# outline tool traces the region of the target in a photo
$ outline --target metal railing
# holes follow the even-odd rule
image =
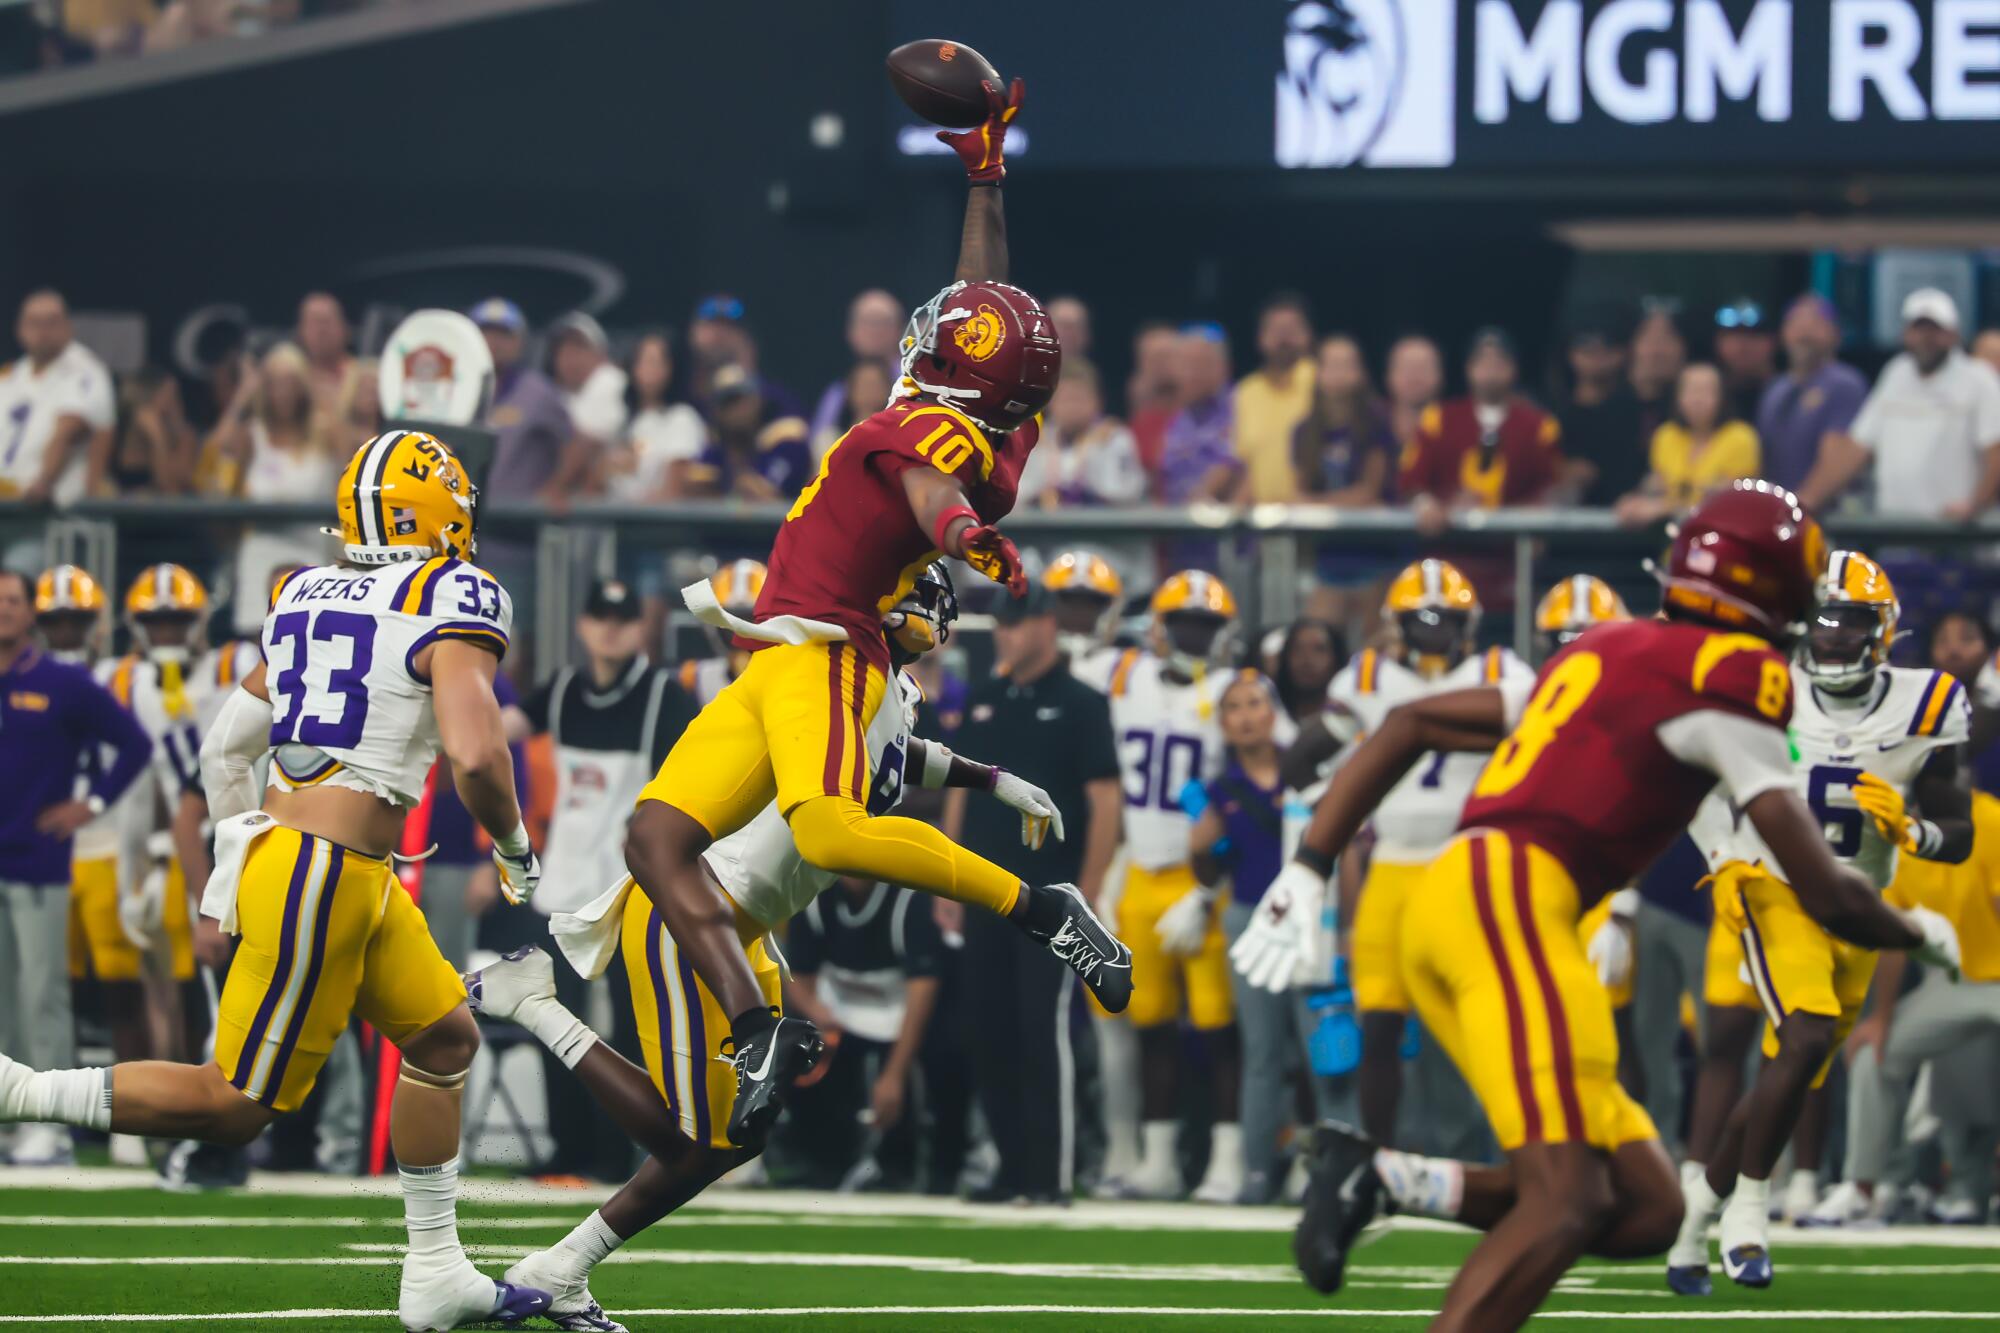
[[[1519,509],[1463,512],[1437,533],[1421,534],[1409,509],[1338,510],[1321,506],[1200,506],[1017,511],[1005,525],[1022,549],[1052,553],[1065,547],[1161,546],[1213,570],[1236,592],[1246,625],[1268,627],[1294,618],[1314,580],[1315,560],[1328,553],[1380,557],[1385,569],[1425,553],[1489,560],[1488,596],[1500,561],[1509,565],[1500,612],[1513,614],[1512,643],[1525,656],[1532,647],[1531,611],[1545,581],[1585,568],[1636,589],[1647,582],[1641,563],[1664,550],[1664,528],[1622,528],[1607,510]],[[533,587],[510,589],[534,607],[533,635],[539,661],[564,657],[577,605],[587,580],[658,556],[664,573],[693,579],[717,547],[762,555],[783,517],[785,506],[724,501],[630,505],[581,500],[560,510],[535,505],[492,503],[481,506],[480,532],[489,549],[510,544],[518,556],[532,551]],[[60,511],[0,507],[0,532],[17,552],[38,532],[48,562],[76,562],[110,589],[119,588],[121,546],[184,544],[183,562],[212,569],[227,557],[235,527],[323,524],[332,518],[324,506],[178,498],[90,500]],[[2000,547],[2000,513],[1960,525],[1869,515],[1835,515],[1828,524],[1832,539],[1873,551],[1896,549],[1932,555],[1981,584]]]

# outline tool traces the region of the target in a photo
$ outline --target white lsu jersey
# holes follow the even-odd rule
[[[1206,782],[1220,775],[1227,759],[1220,726],[1220,697],[1240,673],[1217,669],[1197,681],[1181,682],[1168,677],[1164,661],[1150,651],[1132,648],[1091,655],[1077,672],[1079,679],[1108,695],[1125,797],[1123,832],[1128,861],[1150,872],[1187,864],[1193,823],[1182,804],[1182,792],[1190,781]]]
[[[430,680],[414,664],[420,649],[447,637],[474,642],[503,655],[511,639],[512,599],[488,572],[453,557],[434,557],[423,562],[370,567],[326,566],[296,571],[278,588],[261,634],[267,686],[273,707],[271,785],[290,791],[323,783],[364,791],[400,806],[415,807],[440,748]]]
[[[1379,728],[1390,710],[1400,704],[1439,693],[1472,687],[1532,683],[1535,673],[1509,649],[1497,646],[1466,658],[1442,676],[1428,681],[1384,652],[1368,648],[1355,655],[1330,683],[1326,724],[1335,737],[1347,745]],[[1372,818],[1376,839],[1373,859],[1390,864],[1424,864],[1440,853],[1456,832],[1463,807],[1490,756],[1486,753],[1437,751],[1424,756],[1382,801]]]
[[[692,697],[698,706],[705,706],[734,680],[729,655],[715,657],[683,660],[679,665],[676,677],[682,690]]]
[[[1880,890],[1895,879],[1899,849],[1880,835],[1872,820],[1855,805],[1851,788],[1864,771],[1883,779],[1912,801],[1917,778],[1934,750],[1964,744],[1970,736],[1970,707],[1962,683],[1947,673],[1926,668],[1883,667],[1871,691],[1852,703],[1813,688],[1810,676],[1793,666],[1794,710],[1789,734],[1794,752],[1793,784],[1821,824],[1832,853],[1866,876]],[[1776,873],[1782,869],[1751,826],[1717,789],[1700,808],[1689,832],[1714,868],[1731,859],[1759,863]]]
[[[797,851],[788,825],[774,800],[739,830],[715,842],[703,857],[728,896],[745,914],[766,927],[776,927],[798,913],[834,882],[836,875],[806,863]],[[896,672],[897,696],[885,698],[863,735],[872,763],[872,783],[866,804],[869,815],[883,815],[900,803],[903,794],[907,745],[923,693],[908,671]]]

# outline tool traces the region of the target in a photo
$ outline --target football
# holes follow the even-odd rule
[[[905,104],[926,121],[949,128],[962,129],[976,126],[987,118],[987,104],[981,84],[984,79],[1005,90],[998,72],[979,52],[962,43],[938,39],[924,39],[907,43],[892,50],[885,61],[890,81]]]

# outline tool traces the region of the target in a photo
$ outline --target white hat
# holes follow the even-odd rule
[[[1957,307],[1950,295],[1935,287],[1924,287],[1911,292],[1904,298],[1901,308],[1901,321],[1906,325],[1922,320],[1929,320],[1942,328],[1956,332],[1960,327]]]

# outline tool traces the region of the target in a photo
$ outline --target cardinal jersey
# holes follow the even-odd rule
[[[1854,803],[1851,787],[1864,771],[1894,785],[1911,804],[1917,775],[1935,750],[1964,744],[1970,737],[1970,709],[1962,684],[1949,674],[1925,668],[1889,667],[1879,671],[1871,691],[1851,703],[1813,688],[1809,677],[1794,667],[1792,675],[1795,702],[1790,731],[1795,756],[1793,785],[1822,825],[1832,853],[1868,877],[1878,889],[1888,887],[1897,873],[1898,850]],[[1762,864],[1777,873],[1780,867],[1752,828],[1718,792],[1709,797],[1691,831],[1714,867],[1729,859]]]
[[[1196,683],[1171,680],[1160,657],[1134,647],[1109,658],[1095,654],[1084,666],[1109,673],[1078,677],[1108,695],[1126,802],[1123,834],[1129,860],[1142,869],[1155,871],[1187,864],[1192,820],[1182,806],[1182,791],[1190,781],[1206,782],[1220,775],[1226,759],[1220,727],[1220,698],[1237,673],[1217,670]]]
[[[715,842],[703,857],[730,898],[750,917],[766,927],[776,927],[796,914],[834,882],[835,874],[807,864],[800,856],[776,802],[771,803],[741,829]],[[902,800],[907,743],[923,693],[907,671],[897,673],[898,695],[878,708],[863,737],[870,754],[873,783],[866,802],[869,815],[884,815]]]
[[[1512,651],[1496,647],[1465,659],[1443,676],[1427,681],[1402,663],[1372,648],[1355,655],[1328,687],[1332,708],[1325,714],[1328,729],[1345,744],[1377,729],[1394,706],[1432,694],[1483,685],[1526,684],[1534,674]],[[1382,801],[1371,821],[1377,837],[1374,858],[1385,863],[1413,865],[1427,863],[1441,851],[1457,829],[1460,814],[1487,757],[1480,753],[1438,751],[1425,756]]]
[[[363,790],[400,806],[416,806],[440,745],[428,679],[414,664],[420,649],[447,637],[469,641],[502,655],[509,644],[513,601],[489,573],[452,557],[436,557],[419,564],[364,568],[333,566],[303,569],[289,577],[276,593],[262,632],[267,687],[273,704],[271,783],[290,790],[325,783]]]
[[[1486,764],[1463,811],[1460,828],[1497,830],[1552,854],[1574,879],[1583,909],[1612,889],[1630,882],[1684,829],[1741,746],[1741,727],[1783,729],[1792,714],[1792,676],[1784,658],[1763,640],[1678,621],[1642,620],[1594,627],[1547,662],[1519,723]],[[1786,781],[1783,771],[1764,772],[1760,751],[1741,761],[1756,768],[1732,781],[1741,800]]]
[[[891,662],[879,623],[939,552],[912,514],[900,477],[910,468],[931,466],[957,480],[982,523],[996,523],[1014,507],[1020,471],[1040,432],[1039,418],[992,443],[984,430],[957,410],[939,404],[900,402],[859,422],[827,449],[815,478],[799,493],[780,528],[768,564],[769,574],[754,611],[757,621],[788,614],[840,625],[863,657],[888,676]],[[754,651],[769,644],[741,638],[738,645]]]

